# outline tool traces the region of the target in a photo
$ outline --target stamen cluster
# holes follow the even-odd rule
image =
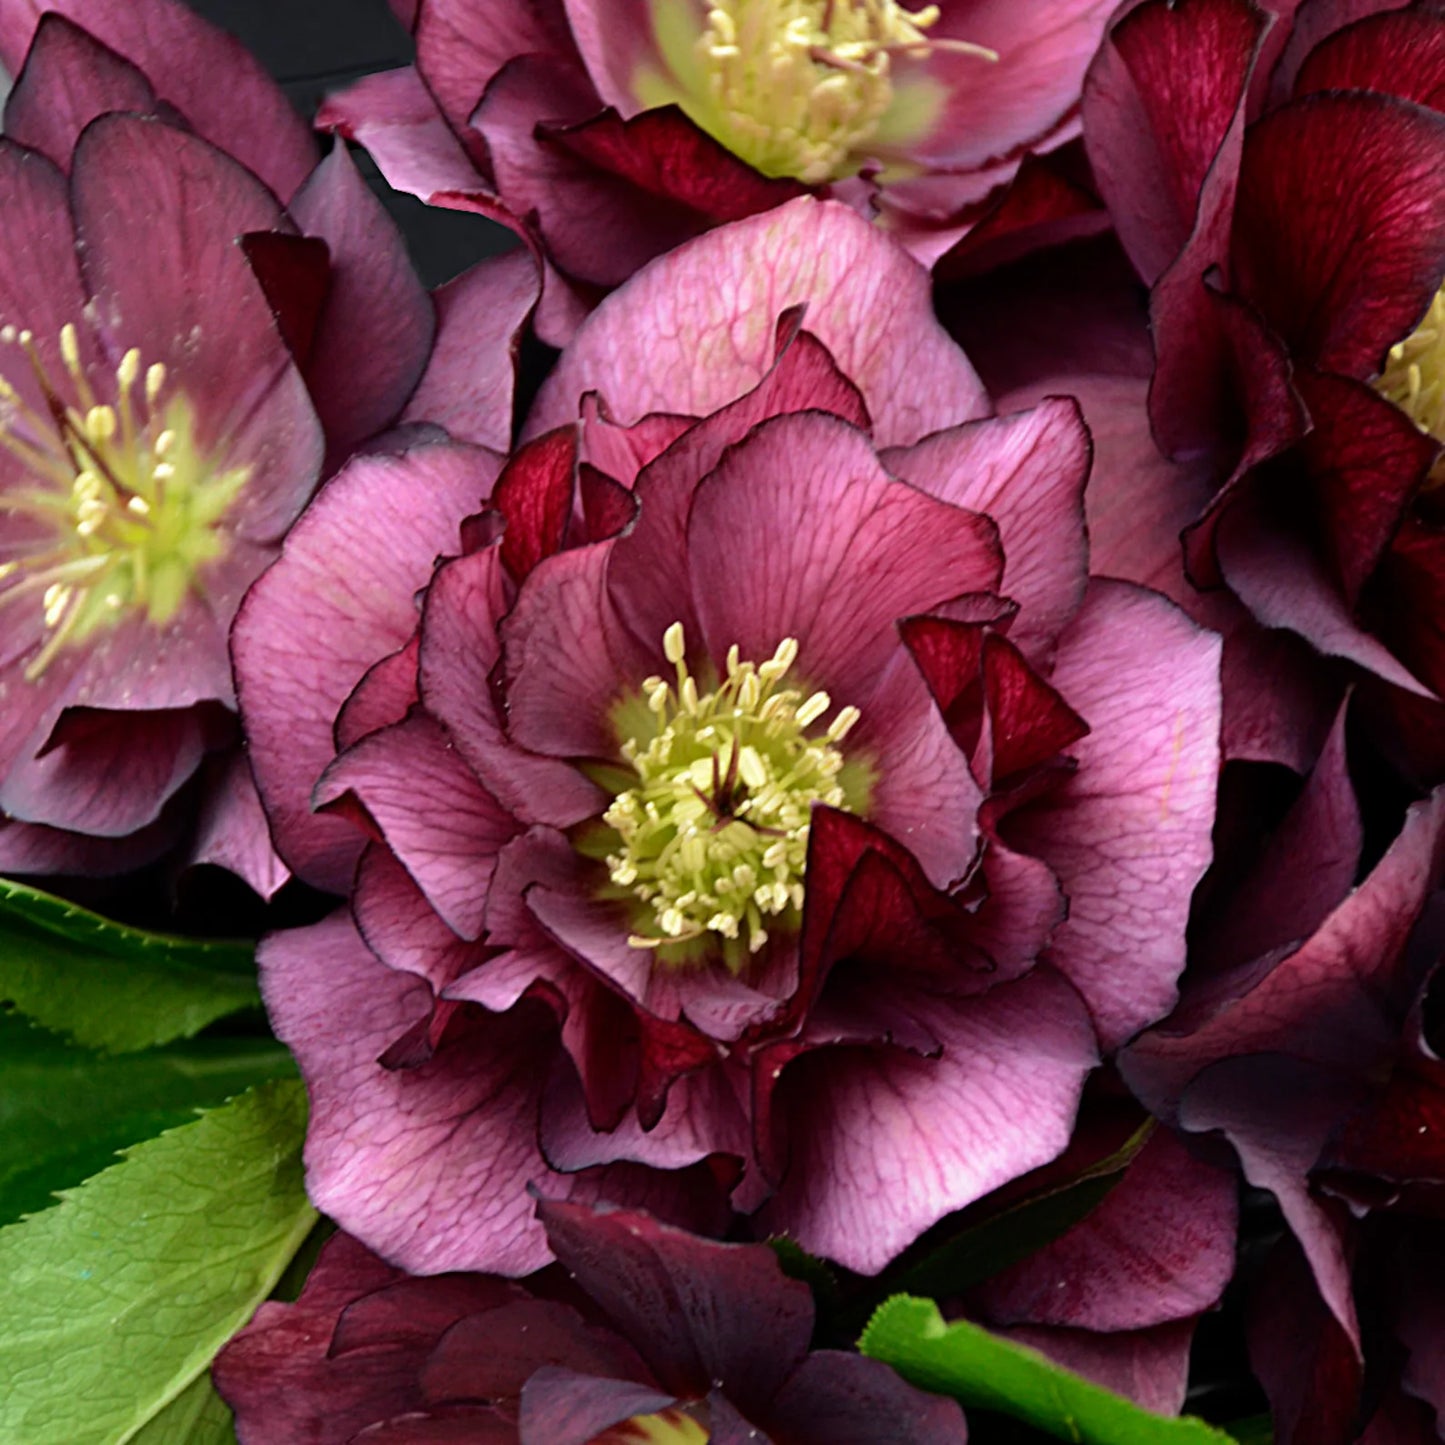
[[[657,732],[649,739],[628,738],[620,750],[638,774],[638,785],[619,794],[603,816],[621,844],[607,859],[612,880],[652,907],[658,934],[633,936],[629,941],[640,948],[682,943],[712,933],[731,943],[746,939],[747,953],[756,953],[768,939],[765,916],[795,923],[801,909],[811,806],[817,801],[837,808],[847,803],[840,744],[860,718],[857,707],[841,707],[819,737],[808,734],[833,704],[828,693],[779,687],[799,655],[796,639],[784,638],[771,658],[759,664],[741,660],[736,644],[728,650],[725,680],[714,691],[702,693],[686,665],[683,624],[675,622],[664,634],[664,653],[677,672],[675,685],[654,675],[641,686]],[[741,968],[746,952],[724,946],[730,964]]]
[[[892,0],[714,0],[698,49],[718,113],[719,140],[767,176],[791,176],[813,185],[850,173],[849,155],[874,134],[892,102],[891,57],[894,53],[927,51],[929,42],[924,32],[940,18],[937,4],[912,13]]]
[[[9,489],[0,508],[32,519],[42,536],[29,551],[0,565],[0,599],[37,591],[48,636],[25,670],[30,681],[40,676],[64,644],[81,641],[134,608],[159,627],[171,620],[197,582],[197,570],[225,550],[217,525],[249,477],[248,467],[214,471],[199,453],[193,409],[178,391],[166,398],[167,367],[156,362],[143,370],[140,351],[128,349],[115,370],[115,403],[100,402],[81,363],[76,329],[68,323],[60,332],[60,349],[73,401],[66,400],[40,358],[30,331],[0,330],[0,341],[24,350],[44,400],[44,413],[30,407],[13,385],[0,376],[0,444],[24,465],[34,484]]]
[[[1435,295],[1425,317],[1413,332],[1390,349],[1385,366],[1375,384],[1380,393],[1406,413],[1422,431],[1439,441],[1445,442],[1445,287]],[[1445,457],[1432,468],[1430,479],[1431,486],[1445,482]]]

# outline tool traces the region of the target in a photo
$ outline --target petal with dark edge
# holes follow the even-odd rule
[[[1158,596],[1118,583],[1094,582],[1079,616],[1062,638],[1051,683],[1090,725],[1089,735],[1071,746],[1079,768],[1058,790],[1027,810],[1010,816],[1003,830],[1006,841],[1043,859],[1053,868],[1070,903],[1069,916],[1054,936],[1047,957],[1073,981],[1088,1001],[1106,1048],[1113,1048],[1172,1007],[1185,958],[1184,934],[1192,891],[1212,858],[1211,832],[1220,757],[1219,642]]]
[[[599,307],[584,325],[539,394],[526,428],[531,435],[575,417],[580,396],[597,390],[616,416],[630,420],[654,411],[706,415],[753,387],[774,361],[774,323],[787,308],[806,304],[805,323],[863,395],[880,445],[907,445],[927,433],[989,412],[988,398],[971,365],[934,320],[926,273],[878,231],[845,207],[805,198],[699,237],[650,265]]]
[[[162,100],[170,102],[199,134],[250,168],[285,202],[316,163],[315,144],[304,121],[253,55],[238,41],[178,0],[148,0],[142,5],[126,0],[4,0],[0,5],[0,64],[15,76],[43,12],[58,12],[142,70]]]
[[[288,537],[282,558],[251,590],[236,621],[233,641],[239,698],[257,782],[282,858],[307,882],[337,892],[347,892],[362,840],[348,824],[310,813],[311,789],[336,752],[331,729],[338,709],[371,665],[404,645],[418,624],[413,595],[427,581],[436,555],[456,550],[458,523],[482,505],[496,475],[498,459],[480,449],[434,446],[415,449],[403,456],[358,458],[326,487]]]

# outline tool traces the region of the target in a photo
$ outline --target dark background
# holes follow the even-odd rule
[[[188,0],[192,8],[239,38],[274,75],[302,115],[311,118],[324,97],[369,73],[408,64],[412,57],[412,40],[384,0]],[[498,253],[518,244],[507,230],[478,216],[427,208],[412,198],[390,191],[364,152],[353,148],[359,165],[401,225],[422,280],[430,287],[443,282],[484,256]]]

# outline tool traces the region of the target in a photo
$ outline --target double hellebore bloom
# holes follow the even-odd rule
[[[1206,862],[1218,753],[1218,645],[1152,593],[1087,579],[1082,512],[1088,441],[1070,401],[1007,418],[962,420],[985,405],[967,364],[930,317],[926,274],[847,208],[807,200],[703,237],[645,271],[592,315],[535,402],[527,441],[492,480],[475,455],[436,446],[341,474],[249,598],[235,634],[242,706],[278,844],[301,876],[342,887],[355,867],[352,912],[264,944],[264,990],[277,1032],[295,1049],[313,1101],[308,1156],[312,1197],[371,1247],[410,1268],[529,1270],[547,1258],[526,1191],[633,1202],[714,1228],[734,1209],[856,1269],[873,1272],[936,1220],[1059,1152],[1089,1068],[1172,1004],[1190,891]],[[359,517],[391,518],[397,494],[434,501],[395,535],[381,587],[355,580]],[[349,618],[329,650],[313,634],[332,610]]]
[[[1177,7],[1150,0],[1114,23],[1084,92],[1089,153],[1124,246],[1151,290],[1151,319],[1158,357],[1149,401],[1154,434],[1171,457],[1204,461],[1208,477],[1202,507],[1185,532],[1187,567],[1201,586],[1224,582],[1265,628],[1293,630],[1322,654],[1362,669],[1365,700],[1388,721],[1388,743],[1405,769],[1424,783],[1445,775],[1440,702],[1445,674],[1440,642],[1445,565],[1440,498],[1442,277],[1445,273],[1445,172],[1445,21],[1427,6],[1362,15],[1374,6],[1303,10],[1291,28],[1241,0],[1197,0]],[[1175,63],[1180,53],[1217,55],[1219,64],[1193,69]]]
[[[895,0],[553,0],[522,13],[495,0],[426,0],[416,8],[417,69],[369,79],[326,105],[320,120],[367,144],[392,183],[437,204],[481,207],[511,220],[555,267],[546,311],[552,335],[564,338],[582,308],[665,250],[713,225],[745,217],[813,188],[839,196],[882,219],[921,259],[931,261],[966,229],[987,196],[1013,176],[1027,150],[1049,150],[1077,133],[1079,87],[1110,7],[1093,0],[1001,7],[956,0],[911,9]]]
[[[265,1304],[216,1361],[216,1382],[236,1412],[238,1436],[247,1445],[299,1440],[338,1445],[354,1440],[484,1442],[488,1445],[700,1445],[769,1439],[807,1445],[962,1445],[966,1429],[957,1404],[913,1388],[879,1362],[836,1350],[809,1351],[814,1311],[808,1287],[785,1277],[767,1246],[718,1244],[660,1225],[648,1216],[543,1202],[538,1212],[569,1280],[550,1270],[523,1285],[482,1273],[409,1278],[342,1234],[328,1243],[295,1304]]]

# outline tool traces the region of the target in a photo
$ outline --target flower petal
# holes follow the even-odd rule
[[[921,1058],[901,1050],[814,1049],[788,1065],[778,1086],[792,1150],[782,1187],[758,1217],[764,1228],[790,1233],[803,1247],[863,1273],[875,1273],[935,1221],[1060,1153],[1068,1139],[1083,1079],[1096,1061],[1093,1032],[1078,996],[1060,976],[1044,968],[973,999],[930,998],[924,1017],[943,1045],[938,1058]]]
[[[516,820],[481,787],[437,722],[422,712],[370,735],[336,758],[319,780],[314,793],[315,806],[345,815],[377,830],[448,925],[463,939],[476,939],[481,932],[488,881],[499,850],[519,829]]]
[[[1235,1175],[1197,1159],[1167,1130],[1157,1129],[1119,1182],[1084,1220],[987,1281],[974,1295],[990,1318],[1004,1324],[1031,1323],[1105,1331],[1136,1330],[1197,1315],[1215,1305],[1233,1273],[1238,1212]]]
[[[62,15],[48,10],[41,18],[24,65],[5,101],[4,132],[9,139],[43,153],[67,172],[77,140],[89,121],[110,110],[154,115],[158,100],[144,73]]]
[[[884,663],[899,646],[896,620],[969,592],[995,590],[1001,568],[995,529],[989,521],[887,478],[864,435],[838,418],[800,412],[766,421],[729,452],[698,489],[688,521],[688,553],[694,599],[710,655],[719,660],[735,642],[745,658],[766,659],[784,637],[796,637],[800,646],[799,675],[830,692],[836,705],[866,706]]]
[[[785,1277],[774,1253],[765,1246],[714,1243],[692,1237],[641,1214],[593,1211],[544,1199],[537,1209],[557,1258],[643,1356],[664,1388],[693,1398],[717,1387],[743,1412],[756,1416],[806,1355],[813,1325],[813,1301],[806,1286]]]
[[[998,526],[1005,559],[1003,579],[998,590],[1020,604],[1020,617],[1009,633],[1012,641],[1031,656],[1047,655],[1057,634],[1082,602],[1089,560],[1089,541],[1084,528],[1084,497],[1091,464],[1091,443],[1076,401],[1051,398],[1029,411],[965,425],[934,434],[909,448],[884,451],[880,459],[890,471],[939,499],[988,515]]]
[[[370,666],[403,646],[417,626],[414,592],[426,582],[437,554],[456,550],[458,522],[481,506],[496,475],[497,459],[477,448],[429,446],[399,456],[356,459],[326,487],[287,538],[283,557],[251,590],[234,625],[236,679],[257,783],[281,856],[306,882],[337,892],[348,891],[361,840],[349,825],[310,813],[310,790],[336,752],[331,729],[340,706]]]
[[[290,202],[289,211],[304,233],[326,241],[330,259],[330,284],[314,343],[303,370],[327,436],[332,465],[346,458],[357,444],[381,431],[397,418],[426,366],[436,328],[435,311],[410,262],[400,230],[358,172],[346,145],[339,141]]]
[[[1267,117],[1252,129],[1243,153],[1234,215],[1233,276],[1238,290],[1289,343],[1298,357],[1323,369],[1365,379],[1376,373],[1389,347],[1412,331],[1445,273],[1445,196],[1434,182],[1445,167],[1445,117],[1376,93],[1311,95]]]
[[[424,371],[402,414],[402,421],[428,421],[444,427],[453,438],[505,452],[511,442],[513,396],[521,330],[539,298],[540,281],[536,264],[525,249],[481,261],[433,293],[437,316],[436,341]]]
[[[278,539],[310,494],[319,472],[321,436],[309,396],[274,325],[271,310],[235,239],[242,232],[287,228],[275,198],[242,166],[202,140],[156,121],[112,113],[93,122],[82,137],[73,159],[72,190],[82,271],[115,350],[139,347],[144,365],[165,364],[171,385],[188,397],[196,410],[199,447],[206,452],[218,447],[253,471],[226,519],[243,537],[262,542]]]
[[[174,105],[195,131],[252,170],[285,202],[316,163],[315,144],[304,121],[250,51],[223,30],[204,19],[181,0],[149,0],[142,6],[123,0],[5,0],[0,9],[0,64],[15,76],[43,11],[63,15],[141,70],[162,99]]]
[[[805,323],[863,395],[881,445],[907,445],[927,433],[988,412],[989,402],[972,366],[934,321],[926,274],[874,228],[843,206],[805,198],[704,235],[651,264],[600,306],[585,323],[539,394],[526,428],[531,435],[576,416],[578,399],[589,390],[601,393],[616,417],[632,419],[658,411],[706,416],[755,385],[774,361],[774,323],[787,308],[806,304]]]
[[[1220,692],[1218,638],[1202,631],[1163,599],[1121,583],[1096,582],[1061,644],[1052,683],[1089,724],[1091,733],[1072,746],[1079,768],[1056,792],[1008,820],[1004,838],[1050,864],[1070,901],[1070,914],[1055,935],[1047,957],[1073,981],[1087,1000],[1107,1050],[1169,1010],[1185,960],[1184,934],[1191,894],[1212,858],[1211,836],[1219,765]]]
[[[425,982],[376,962],[345,916],[337,913],[318,925],[271,935],[259,949],[263,992],[275,1030],[296,1055],[312,1104],[306,1151],[308,1192],[319,1207],[371,1247],[415,1273],[469,1268],[521,1275],[544,1264],[549,1253],[525,1188],[530,1183],[566,1184],[549,1171],[535,1145],[534,1124],[552,1026],[550,1011],[528,1002],[505,1015],[475,1014],[463,1021],[463,1035],[415,1068],[388,1070],[375,1061],[414,1022],[428,1016],[431,994]]]

